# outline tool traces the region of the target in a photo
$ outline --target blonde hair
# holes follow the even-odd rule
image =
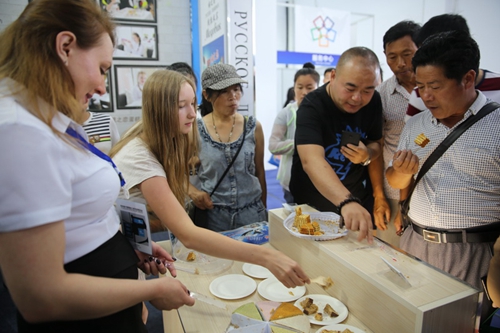
[[[71,31],[76,37],[76,42],[79,48],[87,50],[97,46],[103,33],[108,33],[114,45],[114,25],[93,0],[37,0],[29,3],[18,19],[8,26],[0,36],[0,79],[9,78],[15,81],[18,85],[13,94],[23,91],[26,98],[22,101],[28,110],[52,128],[52,119],[58,110],[76,121],[82,112],[82,103],[76,99],[74,84],[70,74],[63,62],[56,52],[56,36],[63,31]],[[39,98],[48,103],[49,108],[42,107],[39,102]]]
[[[195,90],[193,83],[182,74],[168,70],[157,70],[147,78],[143,89],[142,104],[142,119],[126,132],[122,139],[111,149],[110,156],[112,157],[134,138],[139,137],[146,143],[149,149],[164,168],[170,188],[179,202],[184,206],[189,182],[189,161],[191,157],[197,156],[199,148],[198,131],[196,125],[192,127],[192,130],[187,136],[180,131],[179,118],[179,96],[182,85],[187,82]]]

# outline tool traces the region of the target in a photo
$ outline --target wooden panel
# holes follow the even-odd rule
[[[448,331],[450,327],[457,327],[456,315],[460,317],[460,332],[473,332],[474,322],[471,318],[475,316],[479,291],[444,273],[422,262],[393,249],[380,242],[370,248],[366,242],[360,243],[356,241],[357,234],[350,232],[348,237],[324,242],[318,242],[300,239],[292,235],[284,228],[282,223],[287,214],[283,209],[270,210],[270,244],[300,263],[311,277],[320,275],[329,276],[335,281],[335,285],[327,290],[329,294],[341,300],[348,306],[350,313],[359,319],[374,332],[429,332],[430,327],[439,327],[441,332]],[[382,261],[381,256],[399,268],[413,285],[409,287]],[[303,211],[313,211],[308,207],[303,207]]]

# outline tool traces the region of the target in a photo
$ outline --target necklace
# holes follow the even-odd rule
[[[213,127],[216,135],[219,141],[222,142],[223,142],[220,137],[218,133],[216,128],[215,121],[213,114],[213,112],[211,113],[212,115]],[[233,122],[232,127],[230,131],[227,143],[229,143],[231,139],[235,125],[235,114],[233,117]]]

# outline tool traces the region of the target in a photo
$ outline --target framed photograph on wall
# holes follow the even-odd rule
[[[157,0],[99,0],[99,4],[104,11],[108,12],[111,18],[118,21],[129,21],[149,23],[157,23],[156,8]]]
[[[122,59],[126,60],[130,59],[137,60],[158,60],[158,49],[157,26],[130,25],[124,24],[122,25],[117,25],[115,30],[116,40],[116,46],[113,55],[113,59]]]
[[[116,87],[115,91],[116,97],[117,109],[136,109],[142,107],[142,89],[147,78],[155,71],[163,68],[155,66],[125,65],[115,65],[115,79]]]
[[[87,110],[93,112],[113,112],[113,108],[111,82],[111,71],[108,71],[105,75],[105,79],[106,91],[102,96],[96,93],[89,99],[88,106]]]

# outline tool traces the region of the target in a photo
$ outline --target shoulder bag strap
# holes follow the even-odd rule
[[[247,119],[244,115],[244,117],[243,136],[242,141],[232,160],[231,161],[221,177],[210,194],[211,197],[221,183],[224,178],[236,159],[244,143],[246,136],[246,127]]]
[[[407,200],[404,201],[405,208],[408,209],[411,196],[417,184],[423,176],[435,163],[458,138],[470,127],[485,116],[497,109],[500,108],[500,104],[494,102],[485,105],[480,109],[476,115],[471,116],[466,120],[458,126],[441,142],[431,154],[424,163],[408,195]]]

